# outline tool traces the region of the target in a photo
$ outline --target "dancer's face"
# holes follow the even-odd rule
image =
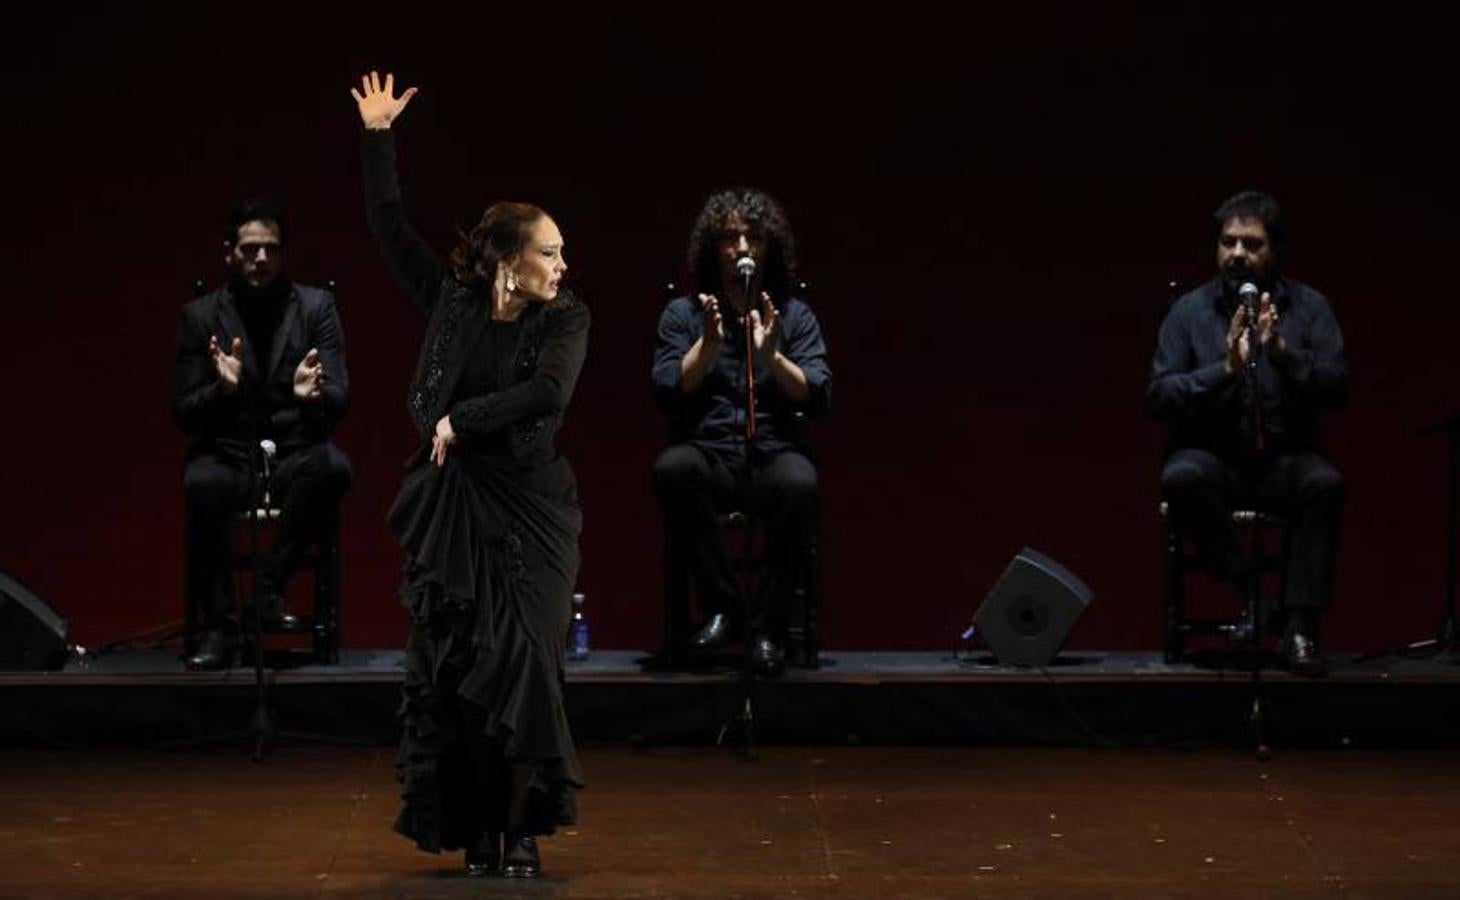
[[[549,216],[544,215],[532,227],[529,239],[521,254],[510,267],[518,285],[517,291],[533,299],[547,301],[556,297],[567,266],[564,255],[564,240],[555,222]]]

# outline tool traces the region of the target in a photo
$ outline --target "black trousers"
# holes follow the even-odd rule
[[[1249,505],[1287,518],[1292,527],[1283,608],[1311,613],[1328,605],[1331,601],[1344,495],[1343,481],[1335,468],[1315,452],[1283,453],[1237,465],[1202,449],[1175,450],[1165,463],[1161,477],[1162,493],[1169,503],[1176,527],[1195,541],[1199,555],[1218,573],[1229,572],[1238,558],[1237,535],[1229,516],[1234,506]]]
[[[221,448],[197,453],[186,462],[183,481],[186,504],[185,583],[186,601],[195,620],[208,629],[226,626],[232,611],[230,583],[233,527],[237,515],[250,501],[250,464],[245,454]],[[260,561],[259,580],[266,593],[279,591],[311,544],[338,529],[339,499],[349,487],[353,475],[348,458],[335,444],[326,442],[287,449],[282,448],[271,475],[269,489],[274,503],[282,509],[273,551]]]
[[[666,448],[656,461],[653,472],[655,490],[663,508],[670,552],[682,555],[692,574],[700,602],[708,614],[723,613],[737,620],[741,617],[739,594],[717,514],[735,509],[751,513],[765,528],[765,552],[769,578],[761,584],[744,613],[750,629],[785,637],[793,592],[804,576],[817,506],[817,471],[808,457],[789,449],[769,456],[720,455],[685,443]],[[747,497],[752,508],[746,511]]]

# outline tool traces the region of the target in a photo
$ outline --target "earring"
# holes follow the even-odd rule
[[[509,294],[515,292],[517,285],[516,279],[513,274],[509,273],[506,280],[506,287]]]

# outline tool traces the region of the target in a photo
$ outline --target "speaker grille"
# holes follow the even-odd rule
[[[1078,578],[1049,557],[1026,547],[1011,562],[984,600],[973,620],[985,644],[1003,665],[1044,666],[1053,660],[1093,596],[1093,592]]]

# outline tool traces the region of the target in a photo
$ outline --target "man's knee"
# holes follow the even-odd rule
[[[818,477],[816,468],[809,460],[798,454],[786,454],[777,459],[766,485],[774,505],[788,513],[811,514],[816,508],[818,492]]]
[[[201,510],[217,510],[241,505],[242,499],[239,486],[240,474],[215,460],[193,460],[185,467],[183,479],[184,494],[189,508]]]
[[[348,457],[333,443],[324,443],[299,451],[303,455],[298,458],[291,457],[282,464],[286,469],[279,472],[287,493],[299,492],[303,495],[322,500],[336,500],[347,491],[352,481],[352,469]]]
[[[689,445],[675,445],[664,450],[655,461],[653,468],[653,481],[656,494],[662,498],[677,497],[703,489],[706,463],[702,453]]]
[[[1308,471],[1300,483],[1300,496],[1307,503],[1333,506],[1342,504],[1345,491],[1343,479],[1335,468],[1325,462]]]
[[[1214,480],[1210,471],[1194,460],[1183,458],[1173,458],[1166,463],[1161,472],[1161,493],[1168,498],[1182,498],[1214,487]]]

